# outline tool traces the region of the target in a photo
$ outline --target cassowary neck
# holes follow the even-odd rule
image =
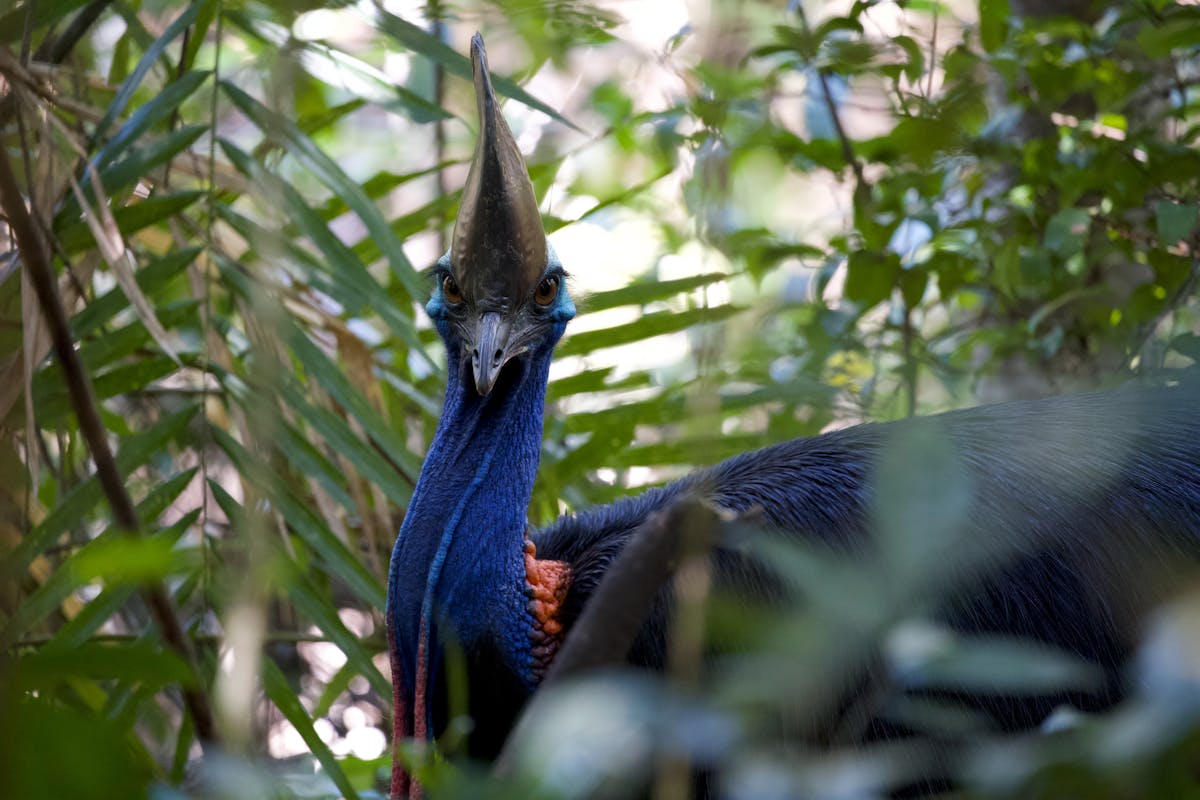
[[[443,646],[454,640],[468,653],[484,645],[495,649],[518,678],[531,686],[531,619],[526,592],[523,548],[527,510],[539,462],[546,385],[553,341],[544,348],[507,364],[491,394],[480,398],[468,374],[451,374],[442,415],[393,551],[389,581],[389,625],[394,637],[393,664],[409,694],[417,694],[413,734],[428,730],[428,710],[421,712],[431,675],[436,674]],[[451,366],[463,363],[452,347],[447,358]]]

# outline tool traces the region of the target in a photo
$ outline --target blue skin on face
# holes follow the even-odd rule
[[[562,336],[566,325],[577,313],[576,307],[567,289],[565,280],[566,274],[553,248],[548,245],[548,263],[543,278],[556,274],[560,280],[560,288],[554,304],[540,312],[549,320],[555,323],[549,341],[554,344]],[[425,307],[426,312],[433,321],[443,340],[448,341],[451,335],[448,320],[449,311],[440,281],[435,286],[431,296]],[[450,270],[450,254],[448,252],[437,261],[438,268],[442,270]]]

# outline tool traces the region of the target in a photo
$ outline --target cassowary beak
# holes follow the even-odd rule
[[[476,388],[480,396],[487,396],[495,384],[501,369],[508,359],[507,346],[512,324],[499,313],[488,312],[481,315],[478,324],[475,339],[475,346],[472,350],[472,368]]]

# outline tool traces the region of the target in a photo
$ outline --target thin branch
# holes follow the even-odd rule
[[[0,151],[0,200],[36,294],[62,370],[81,432],[92,455],[98,477],[113,513],[114,522],[128,533],[137,534],[140,526],[133,502],[125,486],[100,418],[90,380],[75,348],[67,317],[59,296],[57,281],[46,247],[28,213],[7,153]],[[184,632],[172,599],[161,582],[149,582],[142,589],[143,596],[167,646],[180,656],[189,669],[194,686],[181,689],[199,737],[203,741],[216,742],[216,734],[211,707],[203,686],[190,643]]]
[[[856,182],[854,193],[857,201],[860,193],[864,191],[867,186],[862,167],[856,156],[853,146],[842,125],[836,104],[831,94],[826,69],[815,67],[823,98],[824,103],[829,114],[842,151],[843,158],[851,168],[854,174]],[[812,34],[801,3],[795,3],[795,9],[802,28],[806,36]]]
[[[520,733],[546,689],[586,671],[623,664],[637,634],[653,606],[655,597],[689,556],[709,551],[717,539],[720,520],[716,512],[693,496],[685,496],[647,519],[629,538],[619,554],[611,563],[566,637],[535,697],[526,707],[495,762],[494,773],[501,776],[511,770],[516,744],[521,738]]]

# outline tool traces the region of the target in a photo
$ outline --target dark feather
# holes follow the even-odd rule
[[[1136,619],[1152,599],[1135,581],[1134,563],[1148,552],[1195,553],[1200,526],[1200,418],[1194,390],[1176,389],[1089,394],[976,408],[923,419],[860,426],[744,454],[678,482],[611,505],[566,516],[534,535],[540,557],[568,561],[574,575],[564,616],[568,625],[575,619],[618,552],[643,519],[685,493],[694,493],[731,512],[756,512],[767,525],[848,552],[868,547],[875,472],[883,451],[895,437],[913,433],[946,439],[963,467],[972,495],[962,540],[985,557],[976,574],[960,582],[942,605],[946,620],[961,631],[1014,633],[1064,648],[1104,668],[1109,684],[1087,696],[987,700],[982,704],[1004,728],[1036,725],[1063,698],[1087,708],[1102,708],[1121,696],[1120,669],[1136,632]],[[722,548],[714,556],[716,585],[759,598],[775,593],[764,572],[735,549]],[[662,668],[671,596],[663,589],[630,653],[630,663]]]

